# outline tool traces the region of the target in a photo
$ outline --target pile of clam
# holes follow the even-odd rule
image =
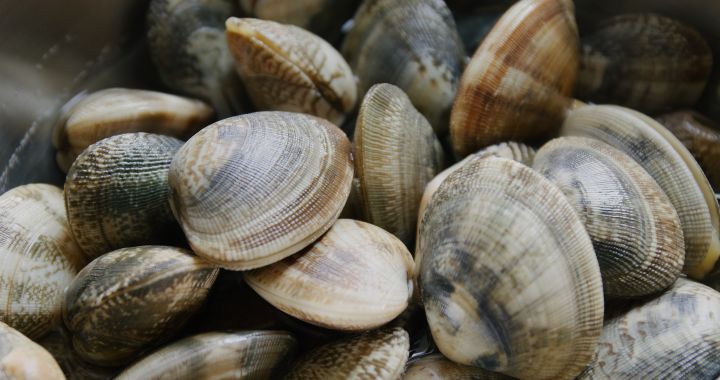
[[[720,375],[720,292],[720,214],[713,188],[720,189],[720,129],[692,108],[702,95],[714,66],[711,47],[691,25],[656,14],[622,14],[583,28],[581,39],[572,0],[525,0],[489,7],[433,0],[295,1],[151,0],[147,16],[147,42],[161,81],[172,94],[140,89],[104,88],[66,107],[54,135],[58,166],[68,174],[63,189],[48,184],[27,184],[0,195],[0,379],[197,379],[201,378],[372,379],[431,379],[716,378]]]

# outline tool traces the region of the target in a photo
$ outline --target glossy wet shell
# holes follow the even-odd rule
[[[0,320],[33,339],[40,337],[60,321],[61,305],[64,290],[87,262],[82,252],[73,239],[66,217],[62,191],[55,186],[43,184],[30,184],[17,187],[6,192],[0,196]]]
[[[277,376],[294,354],[297,342],[289,333],[278,331],[248,331],[232,333],[211,332],[192,336],[173,343],[147,356],[124,371],[116,378],[120,380],[143,379],[166,379],[170,380],[191,379],[271,379],[273,375]]]
[[[637,161],[658,183],[673,204],[680,218],[684,236],[686,253],[683,271],[696,278],[703,278],[713,267],[720,255],[720,243],[718,239],[718,231],[720,227],[718,206],[711,188],[701,169],[681,142],[657,122],[638,112],[620,106],[584,106],[570,112],[563,126],[561,134],[566,135],[591,137],[602,141],[620,150]]]
[[[104,138],[124,133],[137,132],[145,132],[162,134],[180,138],[188,138],[207,123],[213,115],[212,109],[205,103],[195,100],[158,92],[120,88],[111,88],[98,91],[86,97],[70,108],[60,124],[56,127],[53,138],[53,144],[58,150],[56,158],[61,169],[66,172],[78,155],[90,145]]]
[[[459,380],[511,380],[514,378],[489,371],[480,368],[458,364],[451,361],[440,354],[432,354],[409,362],[402,380],[442,380],[446,379]]]
[[[444,160],[442,148],[427,120],[417,111],[403,91],[397,87],[389,84],[380,84],[372,87],[365,97],[361,106],[354,135],[354,146],[356,174],[359,180],[359,192],[362,205],[364,219],[392,233],[406,243],[414,242],[414,236],[419,204],[425,186],[437,173],[442,167]]]
[[[409,345],[409,337],[407,332],[400,327],[385,329],[372,331],[354,338],[348,338],[319,347],[299,359],[284,379],[289,380],[306,380],[323,379],[327,380],[362,379],[393,380],[401,378],[408,355]]]
[[[219,271],[205,261],[180,248],[157,246],[141,246],[117,250],[102,256],[92,262],[79,273],[67,290],[63,307],[63,319],[72,336],[74,349],[81,357],[91,363],[106,366],[116,366],[129,362],[142,350],[157,342],[171,338],[202,304]]]
[[[0,322],[0,379],[7,380],[63,380],[66,378],[57,363],[47,351],[14,329],[4,323]]]
[[[339,219],[328,232],[305,250],[280,262],[245,273],[245,280],[257,293],[280,310],[306,322],[328,328],[343,330],[365,330],[378,327],[388,322],[405,310],[413,292],[411,280],[413,267],[412,257],[401,241],[382,229],[368,223],[346,219]]]
[[[110,137],[93,144],[78,157],[69,170],[65,185],[65,202],[69,223],[76,241],[88,257],[94,258],[115,249],[153,243],[169,243],[182,234],[173,216],[168,200],[170,190],[167,179],[170,164],[174,155],[183,144],[180,140],[167,136],[143,133],[130,133]]]
[[[717,317],[720,313],[720,294],[706,286],[681,278],[669,291],[643,305],[630,310],[627,314],[612,319],[606,322],[598,344],[594,360],[590,367],[579,379],[636,379],[640,376],[644,378],[683,379],[704,379],[717,378],[720,373],[720,326],[717,322]]]
[[[551,141],[543,146],[536,156],[532,167],[560,188],[580,216],[591,239],[600,265],[604,292],[607,296],[622,297],[642,296],[660,291],[672,285],[680,273],[684,263],[684,240],[679,218],[672,204],[660,187],[646,171],[629,156],[598,140],[576,137],[563,137]]]
[[[578,34],[574,17],[572,0],[521,0],[509,9],[498,21],[473,56],[463,74],[451,115],[450,133],[453,149],[459,157],[463,157],[483,147],[509,140],[524,141],[538,140],[557,130],[562,122],[565,110],[571,103],[569,98],[575,81],[578,59]]]
[[[352,110],[356,102],[357,90],[354,78],[350,68],[338,51],[321,38],[301,28],[265,20],[232,17],[226,21],[226,30],[227,42],[235,60],[237,70],[254,105],[260,110],[275,110],[307,113],[327,119],[337,125],[342,123],[346,114]]]
[[[696,30],[678,21],[655,14],[624,14],[603,21],[592,31],[583,36],[581,61],[574,95],[583,100],[599,103],[609,103],[625,106],[642,112],[651,113],[694,105],[702,94],[712,69],[713,59],[710,47]]]
[[[432,335],[441,352],[451,360],[520,378],[547,379],[569,379],[579,374],[590,360],[602,327],[603,301],[601,277],[591,242],[578,215],[557,187],[527,166],[508,159],[489,157],[469,161],[447,178],[439,187],[427,209],[420,228],[418,249],[423,255],[420,278],[423,301]]]
[[[439,135],[446,135],[449,111],[457,90],[458,82],[463,68],[466,55],[451,13],[442,0],[369,0],[364,2],[355,14],[353,26],[345,39],[342,51],[359,79],[359,93],[364,94],[376,83],[388,83],[398,86],[408,95],[414,105],[427,119]]]
[[[195,252],[199,255],[227,269],[244,270],[271,264],[297,252],[318,238],[335,222],[349,194],[353,173],[350,143],[344,133],[327,121],[307,115],[282,112],[259,112],[222,120],[204,129],[183,146],[172,162],[169,177],[173,210]]]

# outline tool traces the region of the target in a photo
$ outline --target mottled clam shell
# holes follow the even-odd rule
[[[414,105],[427,119],[439,135],[446,135],[450,107],[456,94],[459,78],[463,68],[466,55],[450,11],[442,0],[365,0],[355,14],[353,27],[345,38],[342,51],[359,79],[359,94],[364,94],[376,83],[388,83],[398,86],[408,95]]]
[[[75,160],[68,173],[65,184],[65,203],[70,227],[78,244],[90,259],[119,248],[156,243],[171,243],[174,237],[181,236],[181,232],[174,218],[168,200],[170,190],[167,178],[170,164],[174,155],[184,143],[172,137],[139,132],[117,135],[102,140],[90,146]]]
[[[390,321],[405,310],[412,295],[413,289],[411,280],[413,267],[412,257],[406,247],[397,238],[380,228],[368,223],[340,218],[324,235],[305,250],[274,264],[244,273],[245,280],[257,293],[280,310],[306,322],[323,327],[342,330],[365,330],[378,327]]]
[[[64,380],[65,376],[55,360],[47,351],[37,344],[14,329],[0,321],[0,379],[7,380]]]
[[[353,175],[353,166],[350,143],[342,131],[327,121],[304,114],[281,112],[259,112],[222,120],[204,129],[185,144],[174,158],[169,175],[173,210],[195,252],[199,255],[227,269],[244,270],[271,264],[295,253],[311,243],[331,227],[340,213],[349,193]]]
[[[593,31],[586,33],[582,39],[582,52],[578,77],[574,93],[580,99],[597,103],[608,103],[620,105],[647,113],[653,113],[694,105],[703,93],[713,65],[712,51],[701,35],[691,27],[675,20],[655,14],[623,14],[600,22]]]
[[[606,322],[596,350],[595,357],[588,369],[579,379],[697,379],[716,379],[720,373],[720,326],[717,322],[717,317],[720,313],[720,293],[704,285],[680,278],[671,289],[662,295],[648,302]]]
[[[345,339],[319,347],[299,359],[290,371],[283,379],[288,380],[313,380],[317,379],[332,380],[359,380],[363,379],[392,380],[399,379],[403,372],[407,360],[409,347],[409,337],[407,332],[400,327],[389,329],[375,330],[359,336]]]
[[[225,23],[226,19],[237,14],[236,0],[151,0],[147,15],[147,41],[150,54],[162,82],[172,90],[205,100],[211,104],[221,118],[227,117],[246,112],[249,107],[248,100],[241,82],[235,70],[235,64],[226,42],[225,33]]]
[[[66,217],[62,191],[55,186],[43,184],[28,184],[11,189],[0,196],[0,321],[33,339],[39,338],[60,321],[61,305],[64,290],[88,261],[73,239]]]
[[[278,375],[278,370],[282,368],[294,354],[297,342],[289,333],[281,331],[248,331],[232,333],[211,332],[188,337],[168,345],[147,356],[122,372],[116,379],[121,380],[146,379],[160,380],[203,379],[270,379]]]
[[[463,74],[451,115],[450,133],[453,150],[459,157],[463,157],[483,147],[509,140],[525,141],[538,140],[557,130],[561,124],[567,107],[571,104],[570,96],[575,80],[578,58],[578,34],[573,11],[573,3],[569,0],[521,0],[511,7],[498,21],[473,56]]]
[[[672,286],[682,269],[684,260],[684,242],[680,220],[671,202],[653,178],[632,158],[602,141],[580,137],[561,137],[548,142],[537,153],[532,167],[560,188],[580,216],[591,239],[600,267],[605,295],[611,297],[632,297],[648,295]]]
[[[357,88],[351,69],[338,51],[320,37],[298,27],[259,19],[230,17],[226,23],[227,42],[235,60],[237,71],[245,85],[252,102],[260,110],[274,110],[307,113],[324,118],[338,125],[342,124],[346,114],[354,108],[357,95]]]
[[[704,278],[713,267],[720,257],[720,241],[717,234],[720,229],[720,215],[714,194],[701,169],[690,153],[672,133],[655,121],[640,113],[623,107],[603,105],[580,107],[570,112],[563,126],[561,134],[566,135],[591,137],[602,141],[620,150],[637,161],[658,183],[673,204],[680,218],[685,242],[685,261],[683,271],[695,278]]]
[[[201,101],[153,91],[118,88],[111,88],[98,91],[86,97],[70,108],[54,131],[53,144],[58,150],[56,158],[61,169],[66,172],[78,155],[90,145],[104,138],[124,133],[137,132],[145,132],[162,134],[180,138],[188,138],[207,123],[213,115],[212,109]]]
[[[356,174],[359,181],[359,195],[362,205],[363,219],[380,227],[393,234],[407,244],[413,242],[417,220],[418,208],[425,186],[437,173],[443,167],[444,155],[439,142],[427,120],[415,109],[406,94],[399,88],[390,84],[378,84],[371,88],[363,100],[358,117],[354,137],[354,151]]]
[[[547,379],[569,379],[579,374],[590,360],[602,327],[603,297],[600,272],[590,239],[578,215],[558,188],[529,167],[506,158],[488,157],[469,161],[443,181],[427,208],[420,228],[418,250],[422,255],[420,282],[424,306],[433,338],[441,352],[454,362],[474,366],[520,378]]]
[[[91,363],[104,366],[117,366],[131,361],[142,350],[160,341],[166,340],[176,333],[201,305],[218,274],[218,270],[205,261],[195,256],[189,251],[178,248],[161,246],[142,246],[117,250],[97,258],[81,271],[67,289],[63,306],[63,317],[65,324],[72,336],[73,347],[81,357]]]
[[[488,371],[481,368],[454,363],[440,354],[432,354],[409,362],[402,380],[442,380],[446,379],[459,380],[510,380],[514,378],[505,375]]]

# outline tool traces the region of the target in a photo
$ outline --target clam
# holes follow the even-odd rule
[[[401,378],[407,360],[409,347],[409,337],[407,332],[401,328],[375,330],[359,336],[345,339],[319,347],[299,359],[284,379],[289,380],[309,380],[320,379],[329,380],[362,379],[393,380]]]
[[[597,103],[610,103],[624,106],[648,113],[671,110],[686,106],[693,106],[701,96],[708,80],[713,64],[712,51],[701,35],[691,27],[675,20],[655,14],[623,14],[605,20],[582,38],[582,52],[575,92],[575,97]]]
[[[61,307],[63,292],[87,261],[82,252],[73,239],[66,217],[62,191],[55,186],[43,184],[28,184],[11,189],[0,196],[0,306],[0,320],[34,340],[46,333],[60,321]]]
[[[220,117],[227,117],[242,113],[248,109],[248,101],[241,82],[235,70],[234,62],[226,43],[224,24],[227,18],[236,15],[236,0],[192,0],[188,1],[152,0],[147,12],[147,41],[150,55],[163,83],[172,90],[205,100],[213,106]]]
[[[392,320],[405,310],[412,295],[412,276],[413,264],[412,257],[402,242],[384,230],[369,223],[340,218],[323,236],[303,251],[274,264],[243,273],[245,280],[259,295],[282,311],[306,322],[323,327],[342,330],[365,330],[378,327]]]
[[[4,323],[0,321],[0,378],[10,380],[64,380],[65,376],[55,360],[46,350],[28,338]]]
[[[297,341],[289,334],[281,331],[247,331],[231,333],[211,332],[188,337],[166,346],[147,356],[122,372],[116,379],[121,380],[144,379],[262,379],[274,378],[294,353]]]
[[[396,86],[388,84],[379,84],[372,87],[364,98],[360,109],[354,136],[354,148],[356,172],[359,183],[359,196],[361,200],[364,219],[394,234],[405,243],[413,242],[419,203],[426,184],[432,179],[442,166],[444,160],[442,148],[427,120],[415,109],[406,94]]]
[[[114,379],[123,367],[102,367],[93,365],[85,361],[77,354],[73,348],[71,338],[64,325],[60,324],[36,342],[45,349],[55,359],[65,375],[70,380],[105,380]]]
[[[188,138],[207,123],[213,115],[212,109],[201,101],[158,92],[120,88],[111,88],[98,91],[84,98],[74,105],[70,107],[54,131],[53,144],[58,150],[56,158],[61,169],[66,172],[78,155],[90,145],[104,138],[124,133],[135,132],[146,132],[162,134],[180,138]]]
[[[599,262],[605,295],[613,297],[631,297],[647,295],[665,289],[674,283],[682,268],[684,259],[684,243],[680,220],[671,202],[653,178],[632,158],[602,141],[579,137],[562,137],[546,143],[537,153],[532,167],[559,187],[580,216],[591,239]]]
[[[579,379],[636,379],[640,377],[650,379],[656,378],[671,379],[716,379],[720,370],[720,326],[717,322],[717,317],[720,313],[720,293],[704,285],[680,278],[671,289],[662,295],[648,302],[606,322],[596,350],[595,357],[592,363]]]
[[[477,50],[463,73],[450,119],[450,135],[453,149],[458,156],[463,157],[485,146],[510,140],[527,141],[540,139],[555,131],[561,125],[566,109],[571,103],[570,95],[573,87],[577,70],[578,54],[578,34],[573,11],[573,3],[569,0],[521,0],[511,7],[498,21]]]
[[[440,380],[444,379],[463,380],[511,380],[514,378],[497,373],[492,372],[479,368],[455,363],[449,360],[440,354],[433,354],[409,361],[402,380]]]
[[[94,258],[115,249],[146,244],[170,242],[174,236],[182,236],[167,199],[170,192],[167,176],[172,158],[183,142],[172,137],[139,132],[117,135],[102,140],[90,146],[75,160],[68,173],[65,185],[65,201],[69,223],[76,241],[88,257]]]
[[[113,251],[94,260],[80,272],[67,289],[63,306],[63,319],[71,335],[74,349],[85,360],[93,364],[105,366],[116,366],[132,361],[143,349],[172,337],[201,305],[218,274],[218,270],[205,261],[180,248],[160,246],[140,246]]]
[[[187,142],[175,156],[170,169],[171,205],[194,251],[199,255],[227,269],[244,270],[271,264],[295,253],[311,243],[331,227],[339,215],[348,197],[353,175],[353,166],[350,143],[342,131],[331,123],[309,115],[283,112],[259,112],[221,120],[203,130]]]
[[[712,269],[720,255],[720,244],[718,233],[720,227],[718,207],[714,194],[700,167],[680,141],[661,125],[643,114],[623,107],[602,105],[580,107],[570,112],[563,126],[562,135],[583,136],[598,139],[620,150],[637,161],[657,182],[671,201],[680,218],[684,236],[685,248],[685,261],[683,271],[695,278],[703,278]]]
[[[301,112],[310,114],[324,118],[338,125],[342,124],[346,114],[353,109],[356,101],[357,87],[350,68],[338,51],[320,37],[298,27],[260,19],[230,17],[226,23],[227,42],[236,63],[236,68],[254,105],[260,110],[271,110]]]
[[[578,215],[560,190],[541,175],[523,164],[504,158],[488,157],[470,160],[443,181],[426,210],[419,231],[418,250],[422,255],[420,282],[423,302],[433,338],[441,352],[452,361],[520,378],[547,379],[569,379],[579,374],[591,359],[602,326],[603,298],[601,278],[591,241]]]

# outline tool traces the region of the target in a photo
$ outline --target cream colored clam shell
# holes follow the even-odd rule
[[[409,362],[402,380],[441,380],[445,379],[460,380],[512,380],[514,378],[475,367],[455,363],[447,359],[441,354],[432,354]]]
[[[55,360],[47,351],[14,329],[4,323],[0,322],[0,379],[15,380],[64,380],[65,376]]]

